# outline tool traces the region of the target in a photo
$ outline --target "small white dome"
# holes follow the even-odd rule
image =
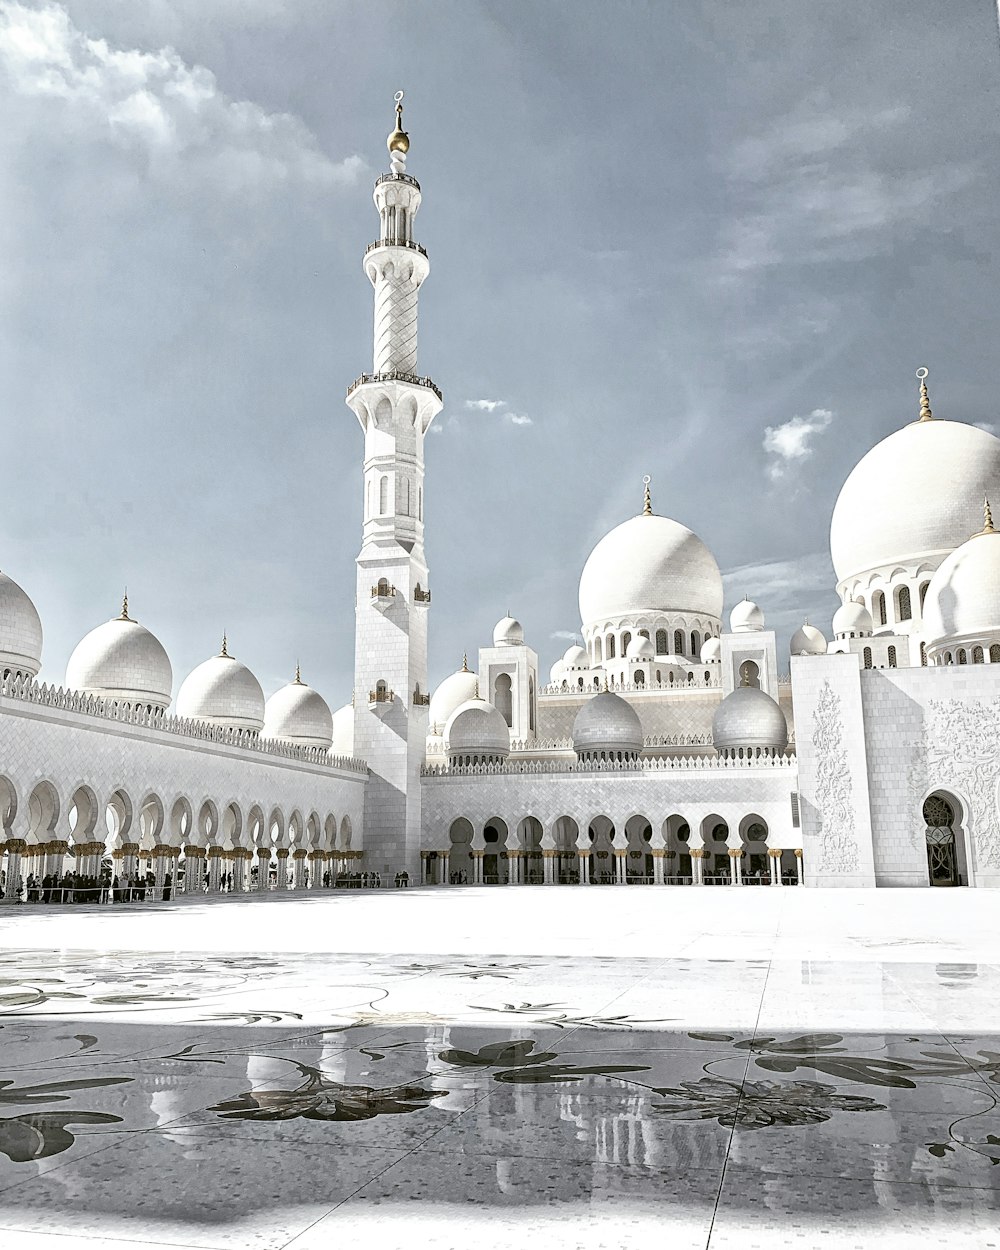
[[[702,663],[714,663],[721,661],[721,642],[719,638],[711,637],[706,639],[701,648],[700,657]]]
[[[263,728],[265,703],[261,686],[252,672],[242,663],[228,654],[224,640],[223,652],[208,659],[194,669],[183,682],[177,696],[176,709],[178,717],[206,722],[221,727],[253,732],[258,732]]]
[[[296,745],[329,749],[333,741],[333,719],[328,705],[321,695],[302,681],[297,673],[296,680],[280,688],[265,703],[263,730],[263,737],[285,740]]]
[[[826,637],[819,629],[805,622],[792,636],[790,643],[790,654],[794,656],[805,655],[826,655],[828,646]]]
[[[713,739],[716,749],[721,752],[742,748],[782,752],[787,745],[787,723],[783,712],[775,700],[760,688],[740,686],[725,697],[716,709],[713,719]]]
[[[605,691],[588,698],[575,717],[572,734],[574,749],[579,757],[597,752],[622,753],[633,756],[641,752],[643,744],[643,731],[639,716],[627,701],[613,692]]]
[[[1000,632],[1000,533],[991,530],[974,536],[945,558],[931,579],[924,603],[923,622],[928,645],[941,645],[951,640],[978,639],[991,639]]]
[[[746,598],[732,609],[729,620],[731,632],[748,632],[764,630],[765,621],[763,612],[757,604]]]
[[[565,666],[561,658],[550,667],[549,679],[551,684],[556,685],[561,683],[565,674]]]
[[[865,637],[870,636],[874,627],[872,617],[865,604],[849,601],[838,608],[833,617],[832,628],[835,637],[854,636]]]
[[[30,598],[20,586],[4,573],[0,573],[0,673],[7,670],[36,676],[41,666],[42,632],[40,618]]]
[[[838,580],[843,582],[874,569],[896,564],[909,565],[924,561],[935,564],[975,532],[979,515],[979,502],[983,497],[1000,498],[1000,439],[982,429],[956,421],[936,419],[911,423],[883,439],[862,458],[842,487],[832,515],[830,537],[831,553]]]
[[[508,756],[510,749],[510,731],[502,715],[496,707],[481,699],[471,699],[455,710],[445,727],[445,748],[449,758],[470,756],[473,762],[495,762]]]
[[[524,645],[524,631],[520,622],[508,615],[498,622],[493,632],[493,638],[494,646],[509,646]]]
[[[354,753],[354,707],[350,703],[336,710],[332,718],[332,740],[331,754],[336,756],[353,757]]]
[[[159,640],[147,629],[127,615],[127,601],[123,606],[123,615],[99,626],[86,635],[75,648],[68,661],[65,681],[68,688],[85,692],[104,699],[165,709],[171,700],[172,669],[166,652]]]
[[[433,692],[429,708],[429,727],[441,732],[454,711],[462,704],[476,697],[478,689],[478,675],[464,667],[443,680]]]
[[[590,669],[590,659],[586,650],[581,646],[574,644],[567,649],[562,658],[561,663],[565,669]]]
[[[638,633],[630,641],[626,650],[626,658],[647,661],[655,658],[655,648],[652,641]]]
[[[579,585],[579,606],[584,629],[623,615],[677,611],[719,618],[722,609],[723,593],[721,574],[712,554],[697,535],[675,520],[655,515],[638,515],[618,526],[601,539],[587,559]]]

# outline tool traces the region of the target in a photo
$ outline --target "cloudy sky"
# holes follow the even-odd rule
[[[697,530],[726,571],[728,605],[749,592],[784,639],[805,616],[827,628],[835,602],[828,550],[829,517],[842,480],[869,446],[916,415],[915,367],[928,364],[935,413],[988,425],[997,420],[998,39],[992,0],[890,0],[835,5],[797,0],[686,0],[608,5],[606,1],[88,0],[0,3],[0,411],[3,423],[0,565],[33,595],[46,631],[43,678],[60,682],[75,641],[117,610],[125,582],[134,614],[162,638],[179,679],[218,647],[223,629],[270,694],[302,662],[304,676],[338,706],[352,689],[354,562],[360,539],[362,436],[343,400],[346,384],[371,363],[371,294],[359,258],[377,228],[370,183],[383,168],[394,90],[405,87],[412,170],[425,191],[417,232],[434,266],[422,296],[420,365],[445,390],[446,408],[428,445],[425,519],[434,595],[430,658],[435,682],[483,643],[507,608],[520,617],[547,670],[578,625],[577,578],[602,533],[640,509],[643,473],[652,475],[655,508]]]

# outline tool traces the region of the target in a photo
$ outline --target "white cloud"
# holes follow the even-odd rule
[[[562,640],[572,642],[577,641],[580,637],[580,633],[566,630],[558,630],[550,633],[550,638],[554,640]]]
[[[783,477],[791,464],[808,458],[814,452],[813,439],[829,426],[834,414],[828,409],[816,408],[807,416],[795,416],[781,425],[764,429],[763,449],[772,458],[767,468],[768,475],[773,481]]]
[[[215,75],[202,65],[188,65],[170,46],[154,52],[114,47],[105,39],[90,37],[75,26],[64,6],[47,2],[36,8],[9,0],[0,5],[0,66],[16,93],[45,107],[38,124],[50,128],[55,118],[66,131],[105,141],[143,160],[144,171],[164,181],[177,179],[184,171],[235,194],[259,186],[298,182],[325,188],[354,183],[367,166],[356,154],[334,163],[322,152],[314,135],[297,116],[271,113],[251,102],[233,100],[220,91]]]
[[[495,414],[509,424],[516,426],[529,426],[533,424],[532,418],[526,414],[511,411],[507,401],[502,399],[475,399],[464,401],[464,407],[469,410]]]
[[[764,133],[739,142],[729,153],[725,170],[743,209],[723,229],[719,270],[723,279],[730,281],[784,264],[866,259],[899,245],[899,231],[931,225],[939,206],[971,181],[975,172],[968,166],[943,162],[914,169],[883,167],[877,152],[879,134],[908,120],[909,108],[891,107],[878,111],[848,111],[840,115],[804,110],[783,118]]]

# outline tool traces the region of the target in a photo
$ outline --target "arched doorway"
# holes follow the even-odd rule
[[[506,823],[501,818],[493,818],[486,822],[483,835],[485,844],[483,862],[483,884],[507,884],[508,876],[507,837],[508,831]]]
[[[963,831],[961,825],[959,804],[952,796],[935,792],[924,801],[922,812],[925,828],[925,843],[927,859],[929,886],[949,887],[967,884],[968,880]]]

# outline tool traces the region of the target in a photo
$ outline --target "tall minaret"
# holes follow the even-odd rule
[[[365,801],[365,858],[367,869],[391,873],[406,868],[413,880],[419,880],[420,813],[420,768],[424,761],[428,726],[427,621],[430,596],[423,544],[424,435],[442,406],[441,393],[431,380],[417,375],[417,308],[419,288],[430,270],[426,252],[412,237],[414,218],[422,200],[418,182],[404,170],[410,140],[402,128],[402,92],[396,94],[396,127],[387,139],[391,169],[376,180],[373,197],[380,217],[379,238],[367,247],[363,267],[374,288],[374,367],[350,386],[347,399],[365,434],[363,536],[357,567],[354,753],[367,761],[371,773]]]

